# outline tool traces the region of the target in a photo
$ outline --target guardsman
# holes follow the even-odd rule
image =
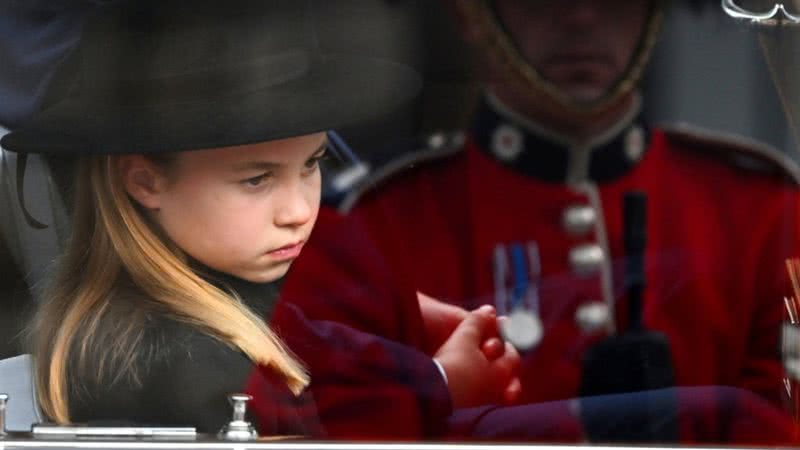
[[[318,226],[283,287],[283,304],[301,307],[311,318],[336,321],[362,330],[420,346],[433,355],[466,311],[489,303],[508,318],[500,331],[522,353],[520,404],[565,400],[580,396],[672,387],[722,385],[749,391],[777,407],[786,393],[778,347],[786,292],[785,260],[800,253],[797,230],[798,168],[778,152],[750,140],[686,126],[656,127],[644,121],[637,85],[662,21],[664,2],[615,0],[589,1],[457,0],[450,2],[466,38],[478,49],[486,76],[485,89],[468,131],[430,136],[421,147],[376,171],[334,209],[322,210]],[[677,423],[681,439],[694,439],[686,420]]]

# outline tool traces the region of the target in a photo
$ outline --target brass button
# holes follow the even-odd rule
[[[562,219],[562,224],[566,232],[571,235],[578,236],[586,234],[594,227],[597,222],[597,215],[596,211],[593,207],[586,205],[574,205],[569,207],[564,211]]]
[[[598,244],[586,244],[574,248],[570,250],[569,257],[570,264],[574,272],[579,275],[591,275],[598,271],[604,261],[605,257],[603,249]]]
[[[575,320],[576,324],[580,330],[587,334],[592,334],[604,330],[610,322],[610,308],[606,303],[597,301],[592,301],[585,303],[578,307],[575,314]]]

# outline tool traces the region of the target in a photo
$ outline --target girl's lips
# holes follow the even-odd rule
[[[267,254],[278,260],[284,260],[295,259],[300,253],[302,249],[304,242],[303,241],[296,243],[292,244],[270,251]]]

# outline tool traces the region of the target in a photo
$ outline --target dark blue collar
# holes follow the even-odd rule
[[[606,182],[621,177],[633,169],[644,156],[649,147],[650,133],[643,121],[638,108],[612,128],[605,136],[601,136],[587,143],[576,143],[550,132],[543,127],[520,117],[503,106],[496,99],[484,97],[474,117],[472,132],[480,150],[504,165],[527,176],[553,183],[578,183],[583,181]]]

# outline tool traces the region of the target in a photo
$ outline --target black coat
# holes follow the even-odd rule
[[[69,376],[71,420],[78,423],[110,424],[114,423],[161,426],[195,426],[199,432],[216,433],[230,420],[232,411],[227,399],[229,393],[248,392],[257,397],[266,397],[281,404],[282,414],[263,416],[250,413],[250,420],[256,423],[262,435],[320,435],[313,404],[308,393],[295,398],[280,380],[270,378],[269,374],[259,369],[244,354],[197,328],[155,311],[141,308],[142,296],[134,294],[136,290],[129,286],[116,295],[99,328],[99,342],[104,342],[103,333],[115,333],[121,320],[141,320],[143,324],[133,363],[133,371],[117,380],[107,377],[100,380],[91,374],[98,371],[102,355],[95,351],[79,376],[74,369]],[[277,284],[255,284],[216,274],[211,280],[218,287],[235,291],[258,316],[268,317],[275,302],[278,290]]]

